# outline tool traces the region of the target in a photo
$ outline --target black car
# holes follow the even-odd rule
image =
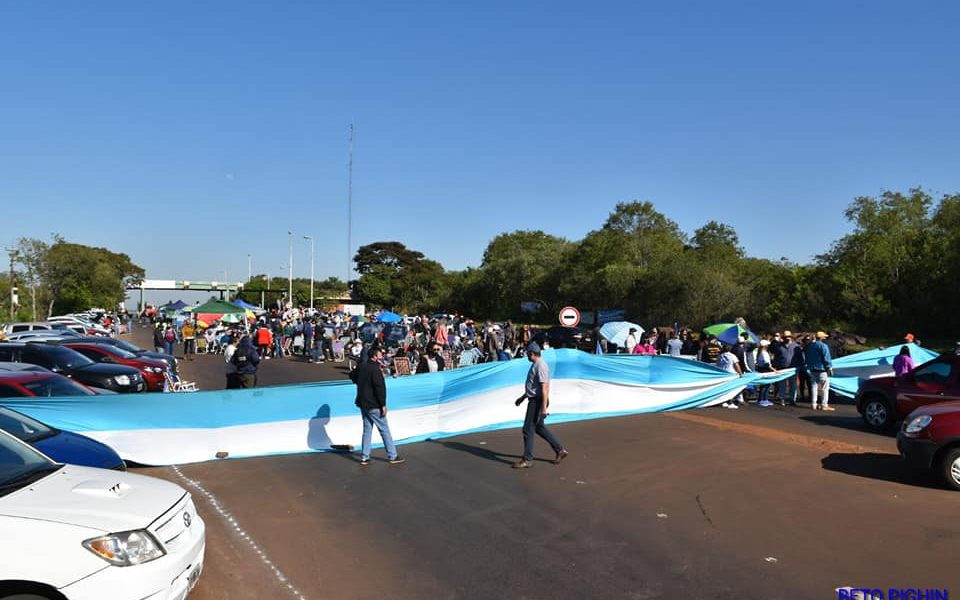
[[[114,364],[96,363],[78,352],[56,344],[38,342],[34,343],[17,343],[0,343],[0,361],[27,363],[38,365],[71,378],[85,385],[121,393],[142,392],[146,391],[146,383],[138,369],[132,367]]]
[[[95,336],[83,336],[60,340],[57,343],[63,344],[76,343],[107,344],[120,348],[139,357],[159,360],[167,364],[168,368],[175,374],[178,373],[178,362],[175,357],[169,354],[150,351],[142,349],[135,345],[121,339]]]

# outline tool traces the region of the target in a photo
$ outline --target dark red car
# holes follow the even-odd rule
[[[945,402],[919,408],[908,415],[898,435],[898,449],[910,467],[934,470],[948,488],[960,491],[960,402]]]
[[[59,345],[72,349],[97,363],[106,363],[119,364],[136,368],[140,371],[147,386],[147,391],[162,391],[165,383],[164,373],[167,369],[167,365],[163,361],[137,356],[121,348],[112,345],[81,342],[64,342]]]
[[[866,380],[861,385],[856,398],[856,406],[867,426],[876,430],[886,430],[918,408],[929,404],[960,400],[960,355],[946,354],[919,366],[911,373],[899,379],[892,376]]]
[[[0,371],[0,398],[35,397],[54,397],[92,395],[96,393],[85,386],[71,379],[61,375],[41,369],[37,370]]]

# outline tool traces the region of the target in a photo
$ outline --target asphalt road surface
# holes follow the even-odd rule
[[[192,491],[208,527],[206,570],[191,598],[195,600],[229,599],[610,598],[645,599],[668,598],[836,598],[837,587],[960,589],[954,554],[960,531],[955,508],[960,497],[901,467],[893,438],[864,431],[849,404],[830,414],[795,408],[704,409],[671,414],[651,414],[556,425],[554,430],[572,453],[559,467],[541,459],[529,471],[508,468],[522,449],[519,431],[500,431],[401,445],[407,464],[389,465],[378,450],[372,465],[362,468],[352,454],[321,453],[223,461],[140,471],[180,483]],[[316,377],[322,366],[271,361],[268,368],[307,370],[303,377]],[[549,458],[549,448],[538,440],[539,457]],[[201,365],[198,361],[184,366],[188,373]]]

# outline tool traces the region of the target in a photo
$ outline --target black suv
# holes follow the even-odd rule
[[[146,391],[146,384],[139,370],[133,367],[115,364],[96,363],[76,351],[59,345],[39,342],[31,343],[21,343],[9,342],[0,344],[0,361],[26,363],[37,365],[71,378],[87,386],[101,388],[120,393],[142,392]]]

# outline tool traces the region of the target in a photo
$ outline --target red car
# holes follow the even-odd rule
[[[137,368],[142,374],[147,386],[147,391],[163,391],[165,380],[164,374],[168,367],[163,361],[137,356],[121,348],[105,344],[99,344],[80,342],[65,342],[59,344],[82,354],[95,362],[119,364]]]
[[[915,468],[932,469],[937,472],[942,480],[948,488],[960,491],[960,402],[946,402],[920,408],[910,413],[898,435],[898,448],[908,465]]]
[[[945,354],[919,366],[906,376],[898,378],[892,376],[866,380],[861,385],[856,398],[856,406],[867,426],[876,430],[886,430],[918,408],[929,404],[960,400],[960,356],[953,354]]]
[[[26,370],[10,371],[0,370],[0,398],[33,397],[56,397],[90,395],[96,394],[83,385],[67,377],[41,369],[37,370]]]

